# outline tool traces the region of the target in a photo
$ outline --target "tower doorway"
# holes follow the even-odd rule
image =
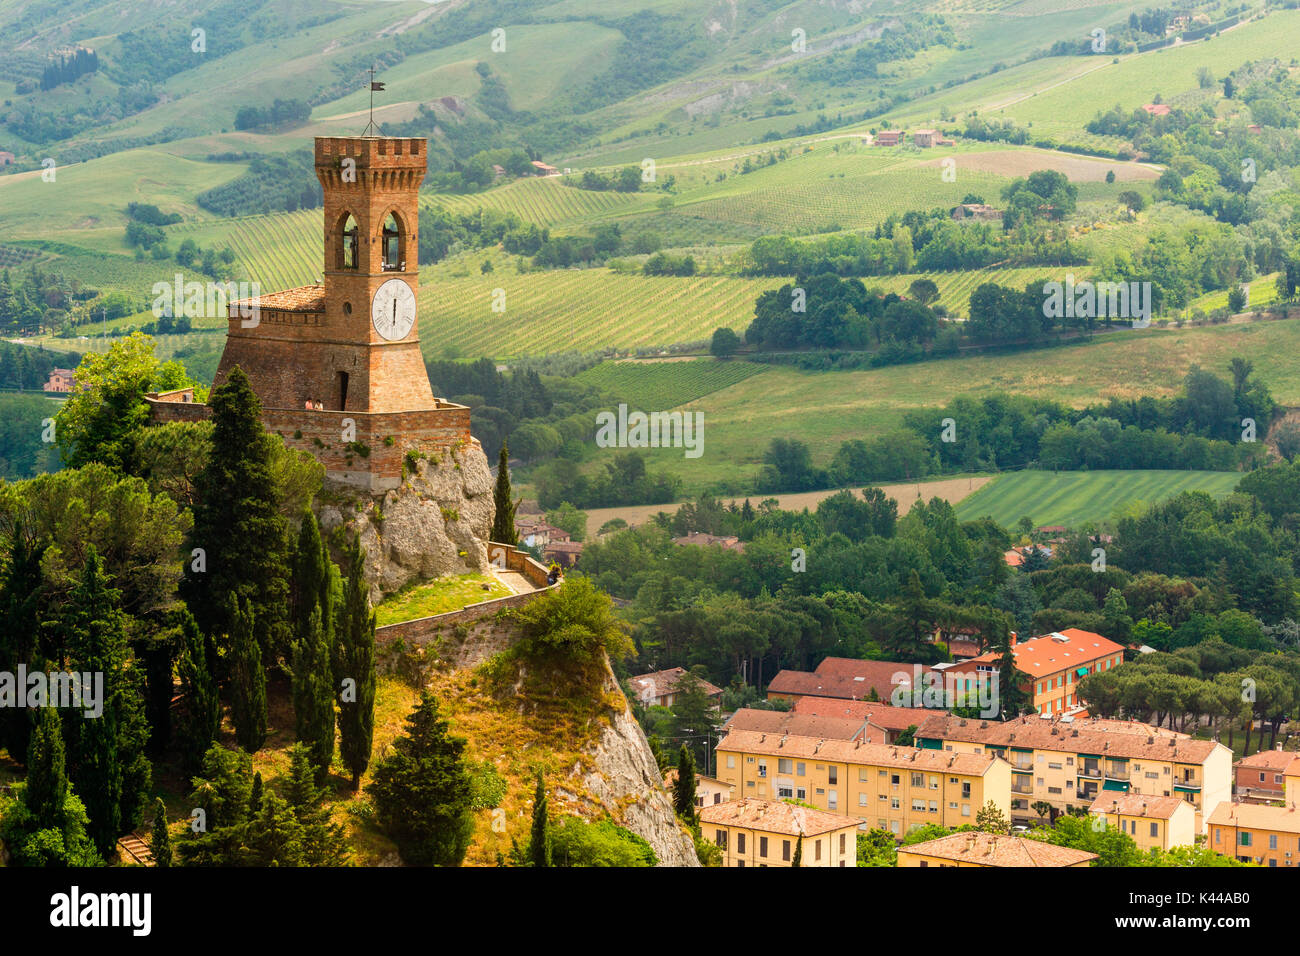
[[[338,371],[339,397],[339,410],[346,410],[349,384],[349,374],[345,371]]]

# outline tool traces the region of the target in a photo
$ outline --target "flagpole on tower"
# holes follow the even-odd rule
[[[374,78],[376,70],[373,64],[369,71],[370,77],[370,96],[369,121],[363,133],[363,137],[377,133],[377,128],[374,123],[373,117],[374,101],[374,92],[379,91],[384,91],[386,85],[382,82],[376,82]]]

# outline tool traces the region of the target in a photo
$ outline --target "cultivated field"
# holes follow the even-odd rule
[[[1117,511],[1129,512],[1140,503],[1149,505],[1186,491],[1205,491],[1219,498],[1230,493],[1243,475],[1233,472],[1136,470],[1132,471],[1105,470],[1092,472],[1064,472],[1022,471],[999,475],[956,505],[958,519],[971,520],[987,516],[1008,528],[1022,517],[1029,517],[1035,526],[1058,525],[1077,527],[1086,522],[1099,523],[1111,519]]]
[[[993,480],[989,475],[964,476],[914,483],[879,485],[881,489],[897,503],[899,516],[905,515],[917,500],[945,499],[955,505]],[[661,511],[675,513],[678,505],[656,505],[650,506],[596,509],[588,511],[587,533],[592,538],[603,524],[619,517],[633,527],[644,524]],[[748,496],[751,504],[756,505],[762,500],[775,499],[779,507],[785,510],[799,511],[804,509],[815,510],[819,503],[841,489],[767,496],[759,495]],[[734,500],[738,506],[744,499],[723,498],[724,505]],[[856,495],[863,488],[851,488]]]

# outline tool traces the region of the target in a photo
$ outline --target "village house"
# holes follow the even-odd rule
[[[1097,854],[1016,836],[994,834],[978,831],[967,831],[898,848],[897,867],[1087,867],[1098,858]]]
[[[904,134],[902,130],[881,130],[873,136],[873,145],[878,146],[896,146],[900,144]]]
[[[1235,800],[1245,803],[1264,803],[1282,801],[1286,798],[1286,779],[1288,771],[1295,775],[1300,775],[1300,754],[1277,749],[1261,751],[1238,762],[1234,769],[1235,781]]]
[[[535,168],[535,175],[542,176],[557,176],[561,174],[556,167],[537,161],[531,161],[530,165]]]
[[[767,696],[769,700],[787,699],[793,701],[803,696],[859,700],[871,698],[885,703],[889,702],[896,686],[910,689],[915,665],[896,662],[860,660],[828,657],[823,660],[813,672],[781,670],[768,685]],[[933,668],[922,665],[921,674],[929,673]]]
[[[73,369],[56,368],[51,370],[48,380],[44,387],[44,391],[49,392],[66,393],[71,391],[75,382],[75,374]]]
[[[688,673],[684,668],[676,667],[669,669],[643,674],[631,678],[630,683],[636,699],[644,706],[654,706],[671,707],[675,701],[677,687],[683,676]],[[706,681],[699,681],[705,694],[716,701],[720,701],[723,690]]]
[[[716,747],[717,778],[735,786],[738,795],[763,799],[790,799],[803,792],[805,801],[825,811],[853,816],[863,829],[881,828],[899,837],[928,822],[951,828],[973,822],[976,812],[991,800],[1005,815],[1011,811],[1011,765],[1004,759],[993,754],[953,753],[915,748],[752,731],[731,731]]]
[[[1099,796],[1128,793],[1185,799],[1196,812],[1196,832],[1203,833],[1205,816],[1221,803],[1231,799],[1232,753],[1225,745],[1211,740],[1201,740],[1141,723],[1093,718],[1052,717],[1032,714],[1008,721],[969,719],[944,713],[930,716],[917,730],[916,742],[922,748],[944,752],[1002,756],[1011,764],[1012,821],[1026,823],[1042,819],[1032,805],[1041,801],[1051,805],[1051,816],[1093,806]]]
[[[1171,111],[1170,107],[1166,104],[1145,104],[1141,108],[1151,116],[1162,116],[1169,115]]]
[[[745,545],[735,536],[714,535],[702,532],[695,531],[682,536],[671,539],[673,544],[679,546],[719,546],[740,553],[744,553]]]
[[[990,205],[982,203],[964,203],[953,207],[950,214],[952,219],[959,221],[1001,221],[1004,215],[1002,211]]]
[[[780,802],[751,799],[742,799],[704,807],[699,813],[702,835],[723,850],[724,867],[791,866],[797,852],[803,867],[857,867],[856,821],[841,816]],[[803,842],[801,851],[797,845],[801,837]]]
[[[1145,852],[1155,848],[1165,851],[1181,846],[1195,845],[1196,830],[1195,811],[1188,802],[1178,797],[1150,796],[1138,793],[1102,793],[1089,809],[1089,814],[1104,821],[1106,827],[1121,830],[1133,839],[1141,851]]]
[[[942,138],[942,132],[932,129],[923,129],[915,131],[911,134],[911,140],[914,145],[923,148],[929,148],[935,146]]]
[[[1282,807],[1254,804],[1223,802],[1210,815],[1206,846],[1219,854],[1269,867],[1292,867],[1300,865],[1300,812],[1293,803]]]
[[[566,569],[577,565],[582,553],[584,546],[583,542],[576,542],[567,540],[557,541],[553,540],[542,549],[543,557],[547,563],[555,563]]]
[[[14,153],[6,151],[0,151],[0,166],[8,166],[12,165],[17,161]]]
[[[697,809],[726,802],[732,799],[734,792],[734,787],[713,777],[702,774],[696,773],[695,805]],[[664,772],[664,785],[670,791],[674,788],[677,778],[677,772],[675,768],[671,768]]]

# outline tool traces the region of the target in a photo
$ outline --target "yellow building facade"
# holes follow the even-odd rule
[[[701,835],[722,850],[724,867],[792,867],[796,855],[801,856],[800,865],[810,867],[857,867],[857,822],[842,815],[823,812],[778,801],[768,801],[751,798],[707,806],[700,811]]]
[[[1155,848],[1166,851],[1179,846],[1191,846],[1195,844],[1196,830],[1196,812],[1190,803],[1178,797],[1148,796],[1139,793],[1119,794],[1101,795],[1088,811],[1094,820],[1111,829],[1118,829],[1131,837],[1143,853]]]
[[[1284,807],[1229,802],[1219,805],[1208,818],[1207,848],[1226,856],[1268,867],[1300,867],[1300,810],[1289,804]]]
[[[995,756],[926,751],[916,748],[734,730],[717,745],[717,778],[735,787],[736,799],[801,800],[827,812],[849,815],[865,829],[885,829],[899,838],[927,822],[951,828],[974,823],[978,811],[990,800],[1005,815],[1010,813],[1011,789],[1010,764]]]
[[[1030,715],[1006,722],[985,721],[942,714],[927,719],[916,732],[917,742],[924,748],[946,753],[1002,756],[1010,763],[1013,821],[1030,822],[1042,819],[1033,804],[1042,802],[1059,812],[1088,808],[1102,795],[1139,794],[1150,797],[1179,797],[1193,806],[1196,832],[1203,833],[1206,814],[1232,797],[1232,753],[1225,745],[1126,721],[1060,718]]]

